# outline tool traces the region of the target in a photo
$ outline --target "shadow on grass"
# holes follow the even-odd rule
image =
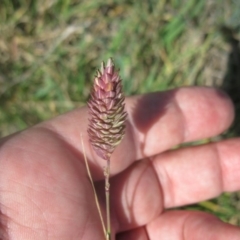
[[[235,119],[233,124],[229,131],[230,136],[240,136],[240,47],[239,40],[235,37],[235,33],[234,30],[229,28],[225,26],[221,26],[221,31],[226,42],[230,43],[231,49],[228,59],[228,63],[226,72],[225,76],[223,80],[222,89],[228,93],[232,100],[234,104],[235,108]]]
[[[227,137],[236,137],[240,136],[240,41],[237,39],[235,30],[230,28],[226,26],[222,26],[220,30],[226,42],[230,45],[231,49],[228,58],[226,73],[224,77],[223,82],[221,87],[224,91],[228,93],[233,102],[235,110],[235,118],[233,123],[231,127],[227,133]],[[239,207],[239,197],[240,192],[235,192],[237,193],[232,193],[230,199],[226,201],[231,201],[227,204],[227,209],[233,210],[237,210]],[[231,216],[228,216],[229,222],[235,225],[239,226],[240,222],[239,223],[240,219],[238,214],[231,214]],[[224,195],[218,199],[225,199]]]

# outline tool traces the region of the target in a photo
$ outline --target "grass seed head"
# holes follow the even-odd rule
[[[90,142],[98,156],[106,160],[109,160],[111,155],[115,148],[121,141],[124,135],[125,131],[125,122],[127,114],[124,109],[124,95],[122,91],[121,79],[118,73],[115,69],[114,64],[112,59],[110,58],[105,66],[104,61],[101,65],[100,71],[98,70],[94,80],[93,90],[92,91],[90,101],[88,102],[90,119],[89,120],[88,133]]]

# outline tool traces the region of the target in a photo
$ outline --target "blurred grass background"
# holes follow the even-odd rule
[[[240,52],[239,48],[240,30],[240,1],[236,0],[159,0],[136,1],[128,0],[0,0],[0,135],[4,136],[60,114],[76,107],[84,105],[88,97],[90,88],[95,72],[102,60],[113,57],[116,65],[120,68],[125,91],[128,95],[192,85],[217,86],[224,89],[231,95],[236,107],[236,120],[231,129],[221,137],[236,136],[240,134],[240,103]],[[223,220],[240,226],[240,193],[225,193],[218,198],[187,207],[212,212]]]

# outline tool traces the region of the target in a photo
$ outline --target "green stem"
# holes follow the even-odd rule
[[[109,180],[110,174],[110,157],[107,161],[107,165],[105,171],[105,188],[106,204],[106,212],[107,224],[107,228],[106,235],[108,236],[106,236],[108,240],[112,239],[111,238],[111,231],[110,214],[110,184]]]

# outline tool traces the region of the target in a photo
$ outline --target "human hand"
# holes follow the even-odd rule
[[[228,239],[235,240],[240,239],[240,231],[237,227],[221,222],[217,218],[206,213],[194,211],[164,210],[170,208],[194,203],[217,196],[224,191],[236,191],[240,189],[240,139],[234,139],[198,146],[193,146],[174,150],[166,151],[179,144],[210,137],[219,134],[229,126],[233,118],[233,109],[230,101],[224,94],[216,90],[207,88],[184,88],[161,93],[154,93],[141,96],[130,97],[126,99],[126,107],[129,114],[125,137],[123,141],[113,154],[111,161],[111,195],[112,231],[117,240],[127,239],[150,240],[160,239],[167,240],[224,240]],[[103,172],[104,161],[96,156],[89,145],[86,131],[87,127],[87,108],[81,108],[40,124],[9,137],[2,139],[0,151],[0,164],[1,168],[0,177],[0,239],[23,240],[55,240],[84,239],[89,240],[104,239],[103,233],[92,190],[87,174],[82,152],[81,139],[82,135],[89,164],[104,209],[103,197],[104,193]]]

